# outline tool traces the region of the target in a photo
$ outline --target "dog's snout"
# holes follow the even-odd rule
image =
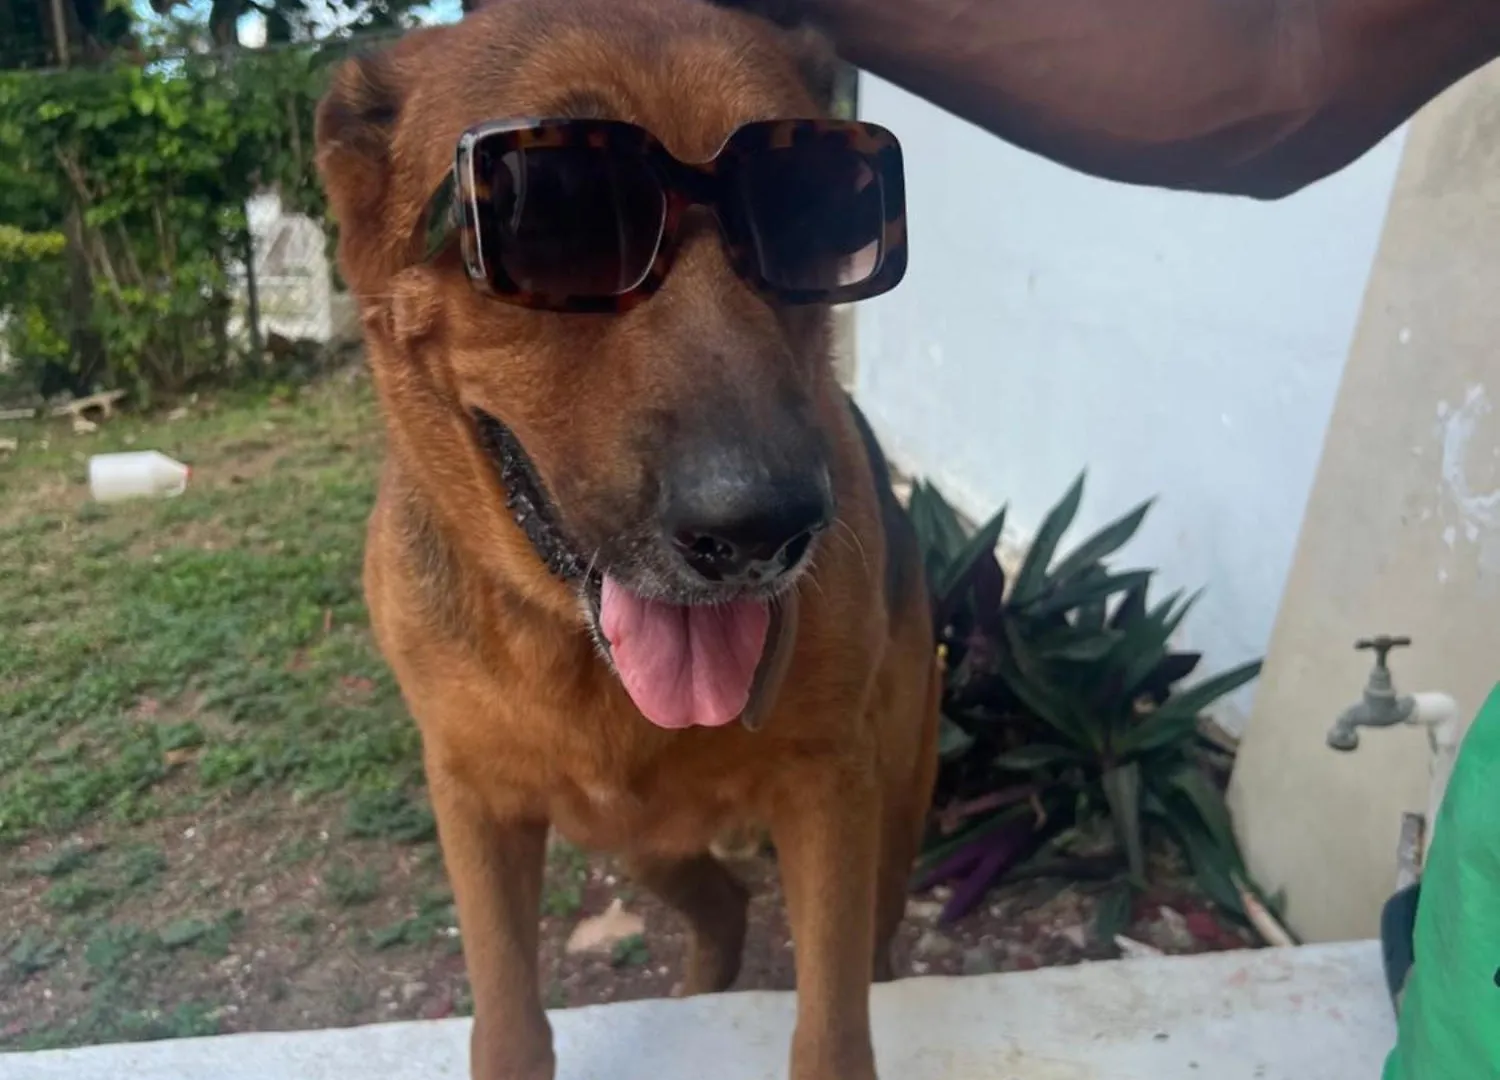
[[[815,535],[832,523],[833,503],[828,472],[822,465],[793,473],[775,473],[746,454],[721,454],[681,472],[669,487],[664,526],[671,542],[692,572],[708,582],[728,584],[763,584],[796,567],[807,552]]]

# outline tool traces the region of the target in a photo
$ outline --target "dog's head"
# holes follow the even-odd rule
[[[340,264],[358,299],[393,442],[407,472],[474,550],[525,596],[585,620],[612,658],[642,711],[666,726],[732,720],[767,631],[767,601],[794,581],[835,516],[828,429],[833,393],[826,308],[775,304],[736,276],[711,215],[686,221],[673,268],[649,301],[614,314],[568,314],[507,304],[472,287],[456,244],[428,258],[423,243],[428,202],[452,170],[458,138],[474,124],[518,115],[624,120],[651,132],[676,159],[707,160],[747,121],[821,116],[834,71],[831,51],[765,20],[695,0],[498,0],[457,25],[417,31],[387,52],[346,61],[319,111],[319,164],[340,230]]]

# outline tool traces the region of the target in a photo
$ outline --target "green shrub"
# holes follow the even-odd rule
[[[66,288],[64,259],[65,237],[59,232],[28,232],[12,225],[0,224],[0,353],[10,357],[12,366],[0,372],[0,396],[24,394],[38,383],[36,373],[46,365],[63,362],[69,351],[69,341],[58,332]]]
[[[1151,507],[1145,502],[1059,558],[1056,553],[1081,504],[1085,478],[1081,475],[1044,520],[1014,580],[1009,583],[994,550],[1006,522],[1004,509],[971,536],[935,487],[918,483],[909,510],[922,540],[939,639],[948,661],[943,718],[941,799],[958,835],[937,837],[924,856],[925,879],[959,882],[946,916],[954,919],[977,903],[992,884],[1062,828],[1103,816],[1113,825],[1131,885],[1146,884],[1146,830],[1158,825],[1179,843],[1206,894],[1232,913],[1243,913],[1238,884],[1247,878],[1219,789],[1206,774],[1198,754],[1200,713],[1259,674],[1258,660],[1179,689],[1202,657],[1172,649],[1171,639],[1196,598],[1175,594],[1157,603],[1148,602],[1151,570],[1113,570],[1106,561],[1135,535]]]
[[[139,401],[182,391],[222,374],[239,360],[240,347],[230,339],[229,322],[235,285],[230,269],[247,251],[246,200],[258,192],[275,188],[288,208],[321,215],[323,207],[312,165],[312,115],[325,72],[322,51],[279,50],[264,53],[181,56],[142,67],[121,65],[56,74],[0,72],[0,218],[11,224],[0,232],[0,319],[16,375],[40,385],[45,369],[59,367],[70,389],[124,388]],[[59,227],[78,240],[68,251]],[[91,334],[98,347],[78,347]]]
[[[30,233],[10,225],[0,224],[0,273],[5,273],[12,267],[60,256],[63,252],[66,243],[63,234],[56,232]]]

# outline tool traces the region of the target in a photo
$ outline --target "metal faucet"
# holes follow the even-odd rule
[[[1375,652],[1375,663],[1369,675],[1361,700],[1343,711],[1327,735],[1327,745],[1338,751],[1354,751],[1359,745],[1358,727],[1383,728],[1406,723],[1412,718],[1416,705],[1412,695],[1396,696],[1387,662],[1388,655],[1393,648],[1411,646],[1411,638],[1382,635],[1371,639],[1362,639],[1356,642],[1355,649],[1359,651],[1371,650]]]

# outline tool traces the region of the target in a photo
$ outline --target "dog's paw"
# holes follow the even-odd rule
[[[549,1059],[544,1063],[535,1063],[523,1065],[514,1065],[502,1063],[485,1063],[475,1059],[472,1064],[472,1080],[555,1080],[556,1074],[555,1061]]]
[[[764,852],[766,844],[765,829],[753,827],[745,827],[730,830],[716,838],[710,845],[710,853],[722,863],[741,863],[754,861]]]
[[[471,1038],[471,1080],[556,1080],[556,1060],[551,1044],[550,1029],[534,1030],[527,1028],[505,1030],[485,1023],[482,1016],[474,1027]]]

